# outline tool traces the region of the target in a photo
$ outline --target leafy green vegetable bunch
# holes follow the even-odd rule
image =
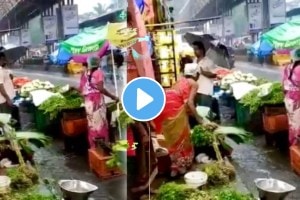
[[[79,94],[78,92],[74,91],[70,91],[65,93],[62,95],[56,95],[51,97],[44,102],[39,106],[39,110],[45,111],[44,112],[45,114],[49,114],[51,120],[56,118],[59,113],[63,110],[68,109],[73,109],[80,108],[83,103],[83,99]]]
[[[218,191],[218,194],[216,196],[216,200],[251,200],[255,199],[251,196],[247,194],[243,194],[234,190],[231,188],[226,188],[228,189],[224,189],[220,191]]]
[[[213,132],[207,129],[203,126],[199,125],[200,126],[195,126],[192,132],[191,139],[192,139],[192,143],[197,147],[200,147],[211,146],[214,140],[213,136]]]
[[[250,113],[254,113],[258,111],[259,109],[260,108],[265,105],[271,105],[282,104],[284,101],[284,94],[282,84],[278,82],[276,82],[272,84],[269,90],[269,93],[265,96],[260,96],[260,89],[255,89],[251,91],[243,97],[240,101],[240,103],[247,107],[249,107],[250,111]]]

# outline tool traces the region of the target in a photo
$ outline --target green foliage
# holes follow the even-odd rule
[[[12,189],[17,190],[22,190],[30,188],[39,182],[38,181],[39,177],[37,171],[33,167],[29,166],[22,166],[15,168],[11,168],[7,169],[7,176],[11,178],[11,185]]]
[[[199,147],[211,146],[213,142],[213,133],[205,128],[204,126],[200,125],[196,126],[195,126],[192,132],[191,138],[194,145],[194,146]]]
[[[84,102],[82,97],[77,91],[71,90],[61,95],[56,95],[51,97],[44,102],[39,106],[39,110],[45,111],[44,112],[44,113],[49,115],[51,120],[56,118],[59,113],[63,110],[72,109],[76,109],[81,107],[83,103]]]
[[[188,199],[189,194],[186,192],[187,188],[187,186],[186,185],[182,185],[174,183],[169,183],[162,185],[159,189],[158,196],[157,194],[156,200],[177,200],[182,199],[180,200]]]
[[[255,89],[251,91],[243,97],[240,101],[240,103],[247,107],[249,107],[250,111],[250,113],[254,113],[258,111],[259,109],[260,108],[265,105],[271,105],[282,104],[284,101],[284,96],[282,84],[278,82],[274,82],[271,86],[269,90],[269,94],[268,94],[265,96],[261,96],[259,95],[260,91],[260,89]]]
[[[228,162],[215,162],[204,165],[202,168],[202,171],[206,173],[208,176],[208,185],[211,186],[221,186],[229,184],[229,183],[235,179],[236,173],[235,168]]]
[[[215,198],[215,200],[254,200],[254,199],[251,195],[247,194],[244,194],[237,191],[232,188],[227,186],[227,187],[220,188],[213,191],[211,192],[214,194]]]
[[[120,152],[126,152],[128,150],[129,146],[128,141],[126,140],[120,140],[116,142],[112,147],[111,159],[109,159],[106,163],[108,167],[112,168],[121,166],[121,162],[120,161],[121,159],[119,155]]]
[[[237,191],[233,188],[229,186],[227,186],[212,190],[201,190],[188,188],[187,186],[188,185],[178,184],[171,182],[172,183],[167,183],[162,185],[159,189],[157,196],[153,199],[158,200],[254,200],[254,198],[250,195],[244,194]]]
[[[119,120],[120,126],[123,128],[127,128],[127,126],[135,122],[134,121],[134,120],[128,116],[124,110],[122,110],[120,111]]]

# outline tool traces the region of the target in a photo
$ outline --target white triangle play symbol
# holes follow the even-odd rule
[[[153,100],[153,97],[148,94],[141,89],[139,87],[137,90],[137,101],[136,108],[138,111],[142,109],[146,106],[153,102],[154,98]]]

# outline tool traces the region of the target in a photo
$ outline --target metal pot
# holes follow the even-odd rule
[[[58,183],[60,187],[63,194],[63,198],[66,200],[88,200],[89,196],[95,191],[98,190],[98,187],[94,185],[83,181],[77,180],[60,180]]]
[[[262,200],[284,200],[288,194],[296,190],[297,189],[293,186],[287,183],[276,179],[268,178],[259,178],[254,181],[257,188],[259,192],[259,198]]]

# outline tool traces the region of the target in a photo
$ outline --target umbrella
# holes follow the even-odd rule
[[[184,37],[191,46],[194,42],[198,41],[203,43],[206,50],[206,56],[209,58],[218,66],[226,68],[231,68],[229,61],[229,53],[227,47],[223,44],[221,43],[212,36],[208,34],[203,34],[195,32],[189,32],[184,35]]]
[[[207,50],[211,47],[211,41],[215,41],[216,39],[212,36],[208,34],[204,34],[200,32],[189,32],[185,34],[184,37],[189,44],[192,45],[194,42],[199,41],[203,43],[205,47],[206,51]]]
[[[85,54],[73,55],[72,58],[74,62],[78,63],[82,63],[87,62],[87,58],[92,55],[96,55],[101,58],[102,57],[105,55],[108,50],[109,46],[109,43],[107,42],[106,41],[103,45],[98,51]]]
[[[107,32],[107,26],[102,27],[94,28],[89,28],[84,30],[78,34],[72,37],[61,43],[60,44],[60,48],[63,48],[67,50],[74,55],[77,54],[85,54],[98,51],[101,48],[106,44]]]
[[[11,44],[7,44],[0,48],[0,51],[4,53],[9,63],[13,63],[20,59],[22,57],[26,55],[27,49],[27,48],[23,46],[19,46]]]
[[[267,32],[262,35],[262,40],[266,40],[270,42],[274,48],[279,49],[287,49],[299,47],[300,43],[300,19],[294,19],[279,26]]]

